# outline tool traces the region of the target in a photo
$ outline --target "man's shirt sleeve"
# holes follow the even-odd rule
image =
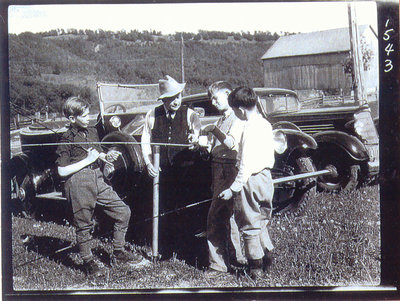
[[[188,112],[187,115],[189,128],[192,132],[198,136],[199,136],[201,128],[201,125],[200,120],[198,114],[194,111],[192,109],[188,108]]]
[[[142,153],[144,158],[145,164],[151,163],[150,160],[151,154],[152,156],[152,151],[150,143],[151,141],[151,131],[154,126],[155,119],[154,115],[154,111],[152,108],[146,115],[144,126],[141,138],[141,145]]]

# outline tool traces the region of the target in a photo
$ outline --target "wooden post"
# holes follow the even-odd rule
[[[152,253],[153,261],[157,260],[158,258],[158,239],[159,221],[159,217],[158,219],[159,213],[159,173],[153,180],[153,226],[152,231]],[[153,160],[155,170],[159,171],[160,155],[160,147],[159,145],[155,145],[153,151],[154,151]]]

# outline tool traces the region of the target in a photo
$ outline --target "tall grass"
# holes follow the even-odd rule
[[[302,212],[293,216],[275,216],[269,225],[270,232],[275,248],[271,253],[274,261],[262,280],[254,281],[247,277],[245,273],[227,275],[221,278],[211,281],[205,278],[203,271],[198,267],[189,265],[175,256],[171,259],[152,263],[148,261],[134,269],[109,267],[111,245],[108,238],[95,237],[92,243],[94,254],[107,268],[106,278],[98,280],[88,279],[82,270],[82,262],[75,247],[59,253],[55,252],[74,243],[74,227],[13,216],[12,221],[12,247],[13,285],[15,290],[36,290],[131,289],[185,288],[226,287],[277,287],[378,285],[380,281],[380,235],[379,186],[374,186],[337,194],[320,193],[308,201]],[[134,251],[147,252],[149,247],[134,245],[128,242],[127,247]],[[205,243],[199,238],[199,244]]]

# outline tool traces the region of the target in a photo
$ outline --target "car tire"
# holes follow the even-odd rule
[[[273,212],[274,215],[281,215],[294,213],[299,214],[306,205],[306,202],[316,194],[316,182],[315,178],[307,178],[299,181],[283,183],[277,187],[275,189],[273,204],[274,209]],[[282,174],[278,176],[287,176],[315,171],[315,168],[311,159],[312,158],[299,154],[292,154],[289,158],[285,167],[289,171],[285,174]]]
[[[326,192],[337,192],[343,190],[350,190],[356,188],[359,182],[359,176],[360,166],[349,157],[346,152],[338,147],[332,146],[320,146],[314,160],[317,170],[323,170],[328,168],[334,170],[334,175],[323,175],[318,177],[317,184],[318,190]]]
[[[142,174],[145,168],[141,152],[140,146],[135,139],[131,136],[121,132],[116,131],[108,134],[102,139],[102,142],[117,142],[114,144],[103,144],[104,151],[114,150],[119,151],[122,155],[118,157],[114,164],[114,170],[110,172],[105,165],[103,169],[103,173],[106,179],[110,182],[117,193],[122,197],[127,197],[134,190],[134,186],[139,182],[139,178]],[[133,144],[117,144],[120,142],[130,142]]]
[[[11,190],[11,198],[16,202],[13,202],[13,211],[20,212],[25,216],[29,215],[32,208],[32,199],[34,196],[34,192],[32,187],[31,180],[32,167],[29,156],[25,153],[21,153],[11,158],[9,172],[10,170]]]

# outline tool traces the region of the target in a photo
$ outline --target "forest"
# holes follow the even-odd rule
[[[37,112],[61,112],[63,100],[72,95],[80,95],[95,105],[97,101],[96,82],[139,84],[157,83],[160,78],[167,74],[182,82],[181,54],[183,49],[184,65],[184,81],[187,83],[185,93],[190,94],[204,91],[208,85],[217,80],[226,80],[235,85],[248,85],[254,87],[263,86],[263,78],[261,57],[280,35],[276,33],[257,31],[253,33],[247,32],[236,33],[232,32],[202,31],[196,33],[178,32],[171,35],[164,35],[155,31],[124,31],[114,32],[99,30],[55,30],[39,33],[26,32],[19,34],[10,34],[8,38],[9,62],[9,89],[10,103],[30,114]],[[15,111],[11,109],[11,117],[15,116]]]

